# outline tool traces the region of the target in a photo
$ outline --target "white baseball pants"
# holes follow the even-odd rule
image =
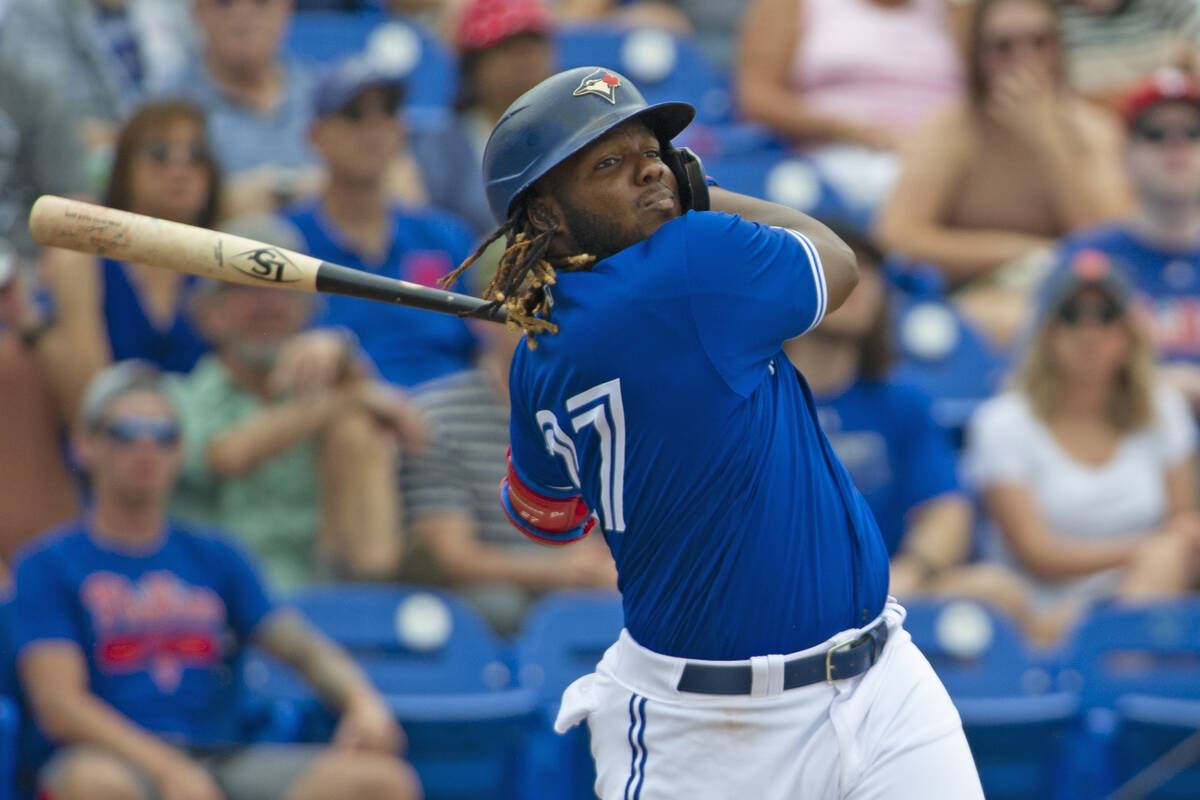
[[[933,670],[902,627],[905,611],[891,598],[883,612],[890,634],[879,661],[864,675],[782,691],[782,664],[791,658],[813,654],[858,637],[860,629],[848,630],[807,651],[743,661],[755,670],[751,696],[719,696],[679,692],[675,687],[686,661],[646,650],[624,631],[593,672],[567,687],[555,726],[562,733],[587,718],[597,770],[596,792],[602,800],[922,800],[933,798],[983,800],[983,794],[957,711]]]

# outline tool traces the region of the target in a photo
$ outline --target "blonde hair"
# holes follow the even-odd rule
[[[1116,378],[1117,386],[1110,399],[1106,418],[1119,432],[1131,432],[1152,423],[1154,415],[1153,392],[1155,377],[1155,352],[1146,327],[1132,316],[1127,306],[1118,322],[1130,333],[1132,344],[1129,353]],[[1027,397],[1034,412],[1043,422],[1049,422],[1057,410],[1061,380],[1049,343],[1050,333],[1056,323],[1055,314],[1048,314],[1038,327],[1013,378],[1013,387]]]

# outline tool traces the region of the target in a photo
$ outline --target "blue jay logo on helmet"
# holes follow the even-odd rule
[[[616,88],[622,85],[620,77],[604,69],[597,69],[583,78],[578,86],[573,92],[573,96],[580,97],[589,94],[597,95],[615,105],[616,101]]]

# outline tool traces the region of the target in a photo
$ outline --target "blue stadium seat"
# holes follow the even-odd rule
[[[893,294],[893,337],[897,360],[892,373],[894,380],[921,388],[931,399],[934,417],[959,440],[970,417],[979,404],[995,394],[1011,364],[1009,355],[995,348],[943,295],[940,278],[927,267],[889,262],[886,268],[889,279],[898,291]]]
[[[650,28],[630,29],[599,25],[566,26],[555,33],[559,70],[594,65],[613,69],[632,79],[648,102],[685,101],[697,106],[697,122],[703,124],[717,124],[729,121],[732,115],[732,103],[728,78],[706,58],[693,38]]]
[[[594,800],[595,769],[590,754],[586,725],[581,725],[562,737],[553,732],[552,724],[558,710],[562,691],[575,679],[594,670],[606,649],[615,642],[622,626],[623,615],[620,594],[607,591],[555,592],[542,598],[527,613],[522,631],[517,641],[518,682],[538,694],[540,721],[531,743],[523,797],[529,800],[551,797],[567,800]]]
[[[447,109],[452,105],[457,88],[457,61],[452,52],[432,33],[415,22],[402,21],[381,13],[363,13],[313,12],[295,14],[285,44],[285,53],[291,58],[317,67],[360,54],[382,67],[390,67],[405,78],[407,85],[405,104],[406,113],[426,114],[430,109]]]
[[[11,597],[5,596],[0,602],[0,800],[12,800],[16,795],[18,739],[20,728],[20,718],[15,653],[11,636],[10,617],[12,610]]]
[[[1079,758],[1080,775],[1076,793],[1081,797],[1105,793],[1128,780],[1200,726],[1200,599],[1189,597],[1177,601],[1135,606],[1108,604],[1094,608],[1071,633],[1064,652],[1059,684],[1081,690],[1086,713],[1087,730],[1090,740]],[[1200,772],[1193,760],[1154,793],[1153,797],[1200,797]]]
[[[499,642],[473,607],[451,593],[402,586],[349,584],[313,587],[293,598],[293,604],[319,629],[350,652],[385,697],[409,737],[408,756],[421,777],[427,799],[464,800],[516,797],[522,757],[536,710],[536,693],[514,685]],[[336,721],[296,676],[261,652],[252,652],[243,671],[250,690],[278,708],[295,708],[302,739],[320,741],[331,735]]]
[[[1119,717],[1116,747],[1118,764],[1126,765],[1123,775],[1128,796],[1158,800],[1192,800],[1200,796],[1200,701],[1144,695],[1125,695],[1116,700],[1116,709]]]
[[[1005,798],[1055,797],[1063,779],[1062,764],[1079,713],[1079,696],[1073,692],[1052,691],[1052,677],[1031,652],[1018,625],[998,611],[976,602],[963,600],[925,600],[906,603],[908,614],[904,625],[940,677],[958,709],[989,800]]]

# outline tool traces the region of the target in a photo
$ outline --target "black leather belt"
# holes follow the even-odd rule
[[[823,653],[793,659],[785,662],[783,688],[787,690],[821,682],[845,679],[865,673],[878,659],[888,638],[888,627],[881,617],[858,638],[832,647]],[[717,695],[750,695],[752,687],[752,667],[747,664],[730,665],[686,663],[677,686],[678,691]]]

